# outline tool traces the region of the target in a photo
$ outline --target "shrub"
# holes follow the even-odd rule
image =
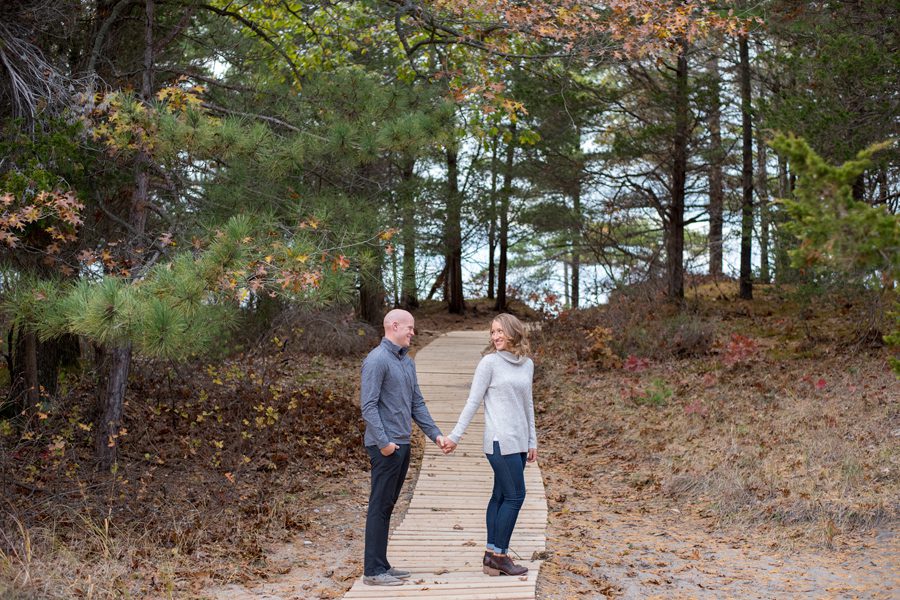
[[[535,337],[546,353],[564,361],[590,360],[602,368],[618,368],[627,356],[659,360],[708,355],[712,350],[715,342],[717,322],[692,313],[680,312],[660,298],[654,299],[646,295],[620,292],[605,306],[580,310],[565,311],[559,317],[547,321]]]
[[[253,334],[256,339],[249,340],[250,346],[254,348],[254,353],[266,352],[273,342],[281,351],[286,348],[296,351],[333,356],[351,356],[365,353],[379,343],[379,334],[373,326],[356,319],[352,309],[336,307],[322,310],[290,308],[282,310],[271,320],[271,324],[264,331]]]
[[[648,389],[641,394],[635,397],[636,404],[644,404],[654,406],[662,406],[666,404],[668,399],[674,394],[673,390],[665,381],[660,378],[653,378]]]
[[[589,330],[587,336],[592,342],[589,350],[591,357],[597,364],[603,368],[616,368],[621,364],[621,360],[614,353],[610,345],[613,338],[613,331],[600,325]]]

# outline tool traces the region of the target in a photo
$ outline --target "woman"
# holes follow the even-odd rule
[[[509,542],[525,497],[524,466],[537,458],[537,445],[532,394],[533,362],[528,356],[530,350],[524,326],[516,317],[505,313],[497,316],[491,323],[491,340],[475,372],[468,399],[443,451],[448,452],[455,448],[480,405],[484,402],[485,425],[484,451],[494,472],[493,492],[486,511],[487,541],[482,570],[489,575],[522,575],[529,570],[525,567],[517,565],[508,557]]]

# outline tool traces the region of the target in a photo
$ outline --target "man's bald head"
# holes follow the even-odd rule
[[[393,309],[385,315],[383,323],[386,338],[395,344],[402,347],[409,347],[413,336],[415,335],[414,326],[414,317],[408,311],[401,309]]]

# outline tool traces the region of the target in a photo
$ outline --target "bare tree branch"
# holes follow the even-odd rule
[[[285,60],[295,77],[297,81],[302,81],[303,77],[295,63],[279,45],[255,23],[237,12],[227,10],[206,4],[197,5],[197,6],[223,16],[228,16],[238,21],[247,27],[271,46]]]
[[[93,77],[96,72],[96,63],[101,53],[103,44],[110,28],[129,5],[136,3],[136,0],[120,0],[112,9],[98,31],[94,39],[94,43],[89,58],[86,70],[88,76]]]

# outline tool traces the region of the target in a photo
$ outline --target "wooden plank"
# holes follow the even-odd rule
[[[451,600],[534,600],[536,583],[542,561],[530,561],[532,553],[546,548],[547,505],[539,464],[528,464],[525,473],[527,494],[510,545],[523,560],[516,561],[530,569],[526,577],[490,577],[481,572],[484,542],[485,510],[493,483],[493,474],[482,449],[483,409],[479,410],[454,455],[445,456],[432,444],[427,445],[411,502],[402,522],[395,527],[388,548],[388,557],[395,566],[411,570],[413,576],[401,586],[381,587],[364,585],[360,577],[344,597],[348,599],[403,598],[430,598]],[[420,386],[430,412],[442,430],[449,433],[466,401],[474,370],[489,339],[489,331],[485,329],[454,332],[440,336],[415,354]]]

